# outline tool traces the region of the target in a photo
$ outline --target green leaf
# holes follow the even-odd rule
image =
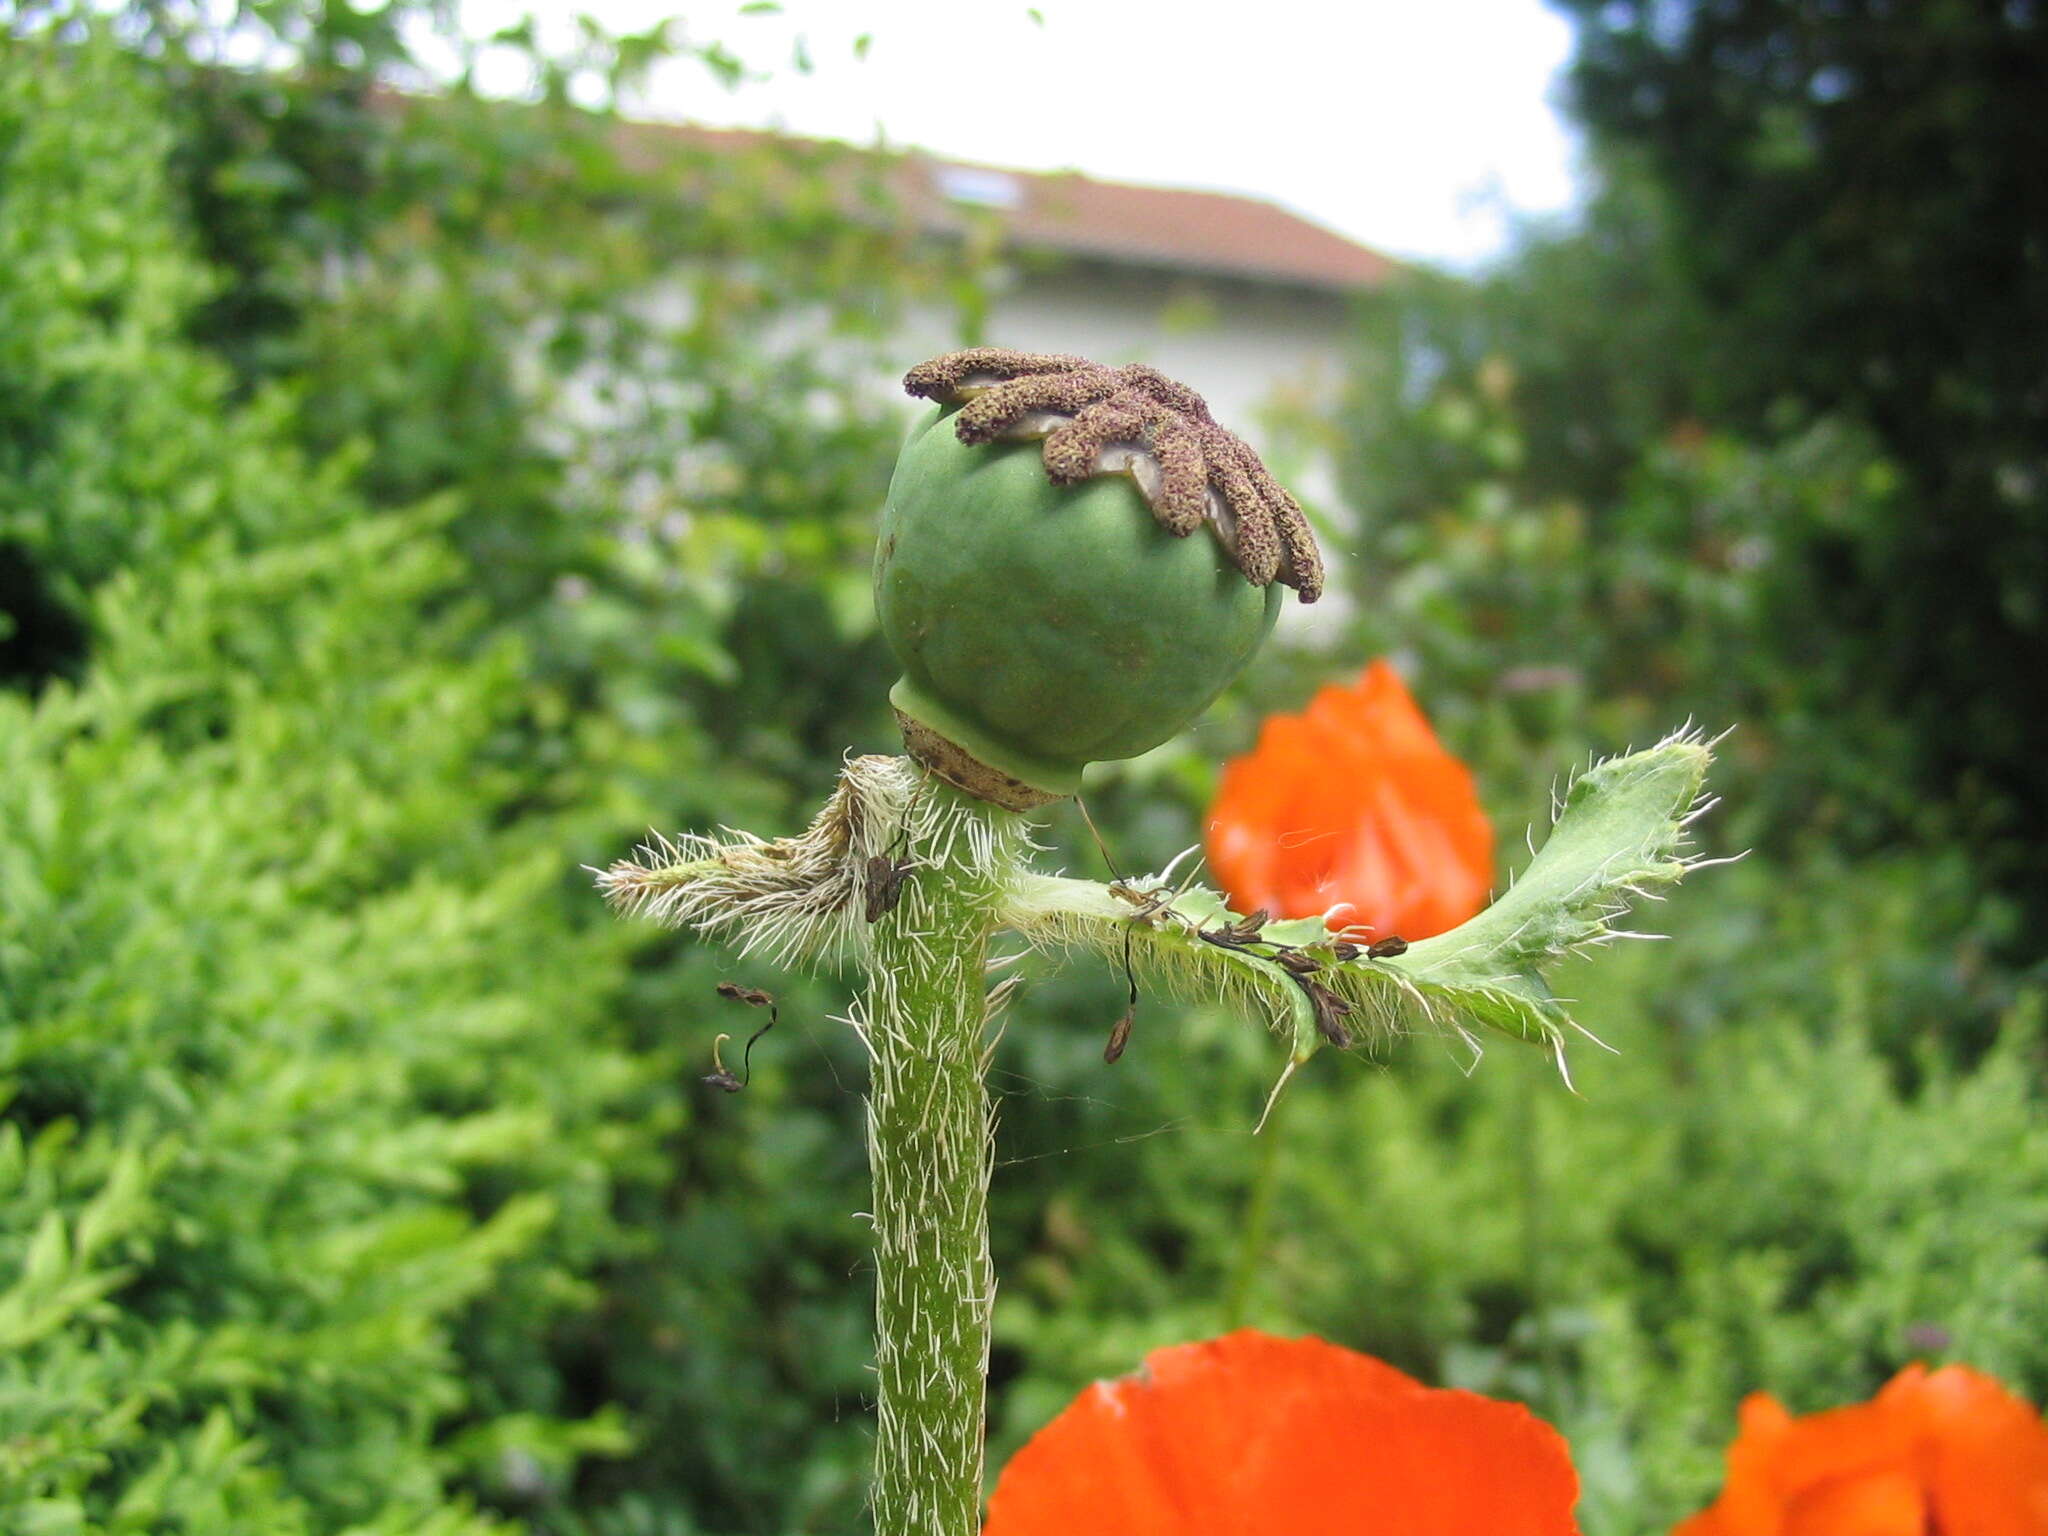
[[[1713,803],[1700,799],[1712,745],[1689,730],[1676,734],[1652,749],[1597,764],[1568,785],[1548,840],[1508,891],[1479,915],[1444,934],[1420,941],[1386,965],[1409,980],[1430,1004],[1448,1004],[1454,1027],[1474,1026],[1546,1045],[1557,1053],[1561,1069],[1565,1029],[1578,1027],[1542,976],[1557,959],[1623,938],[1646,937],[1614,926],[1638,899],[1657,899],[1657,889],[1675,884],[1697,861],[1686,856],[1687,826]]]
[[[1686,828],[1708,805],[1699,799],[1712,744],[1685,730],[1650,749],[1595,765],[1566,787],[1549,840],[1503,897],[1468,922],[1392,957],[1341,959],[1320,917],[1262,924],[1249,942],[1226,931],[1251,920],[1230,911],[1220,893],[1197,886],[1173,890],[1166,875],[1112,886],[1063,878],[1024,876],[1013,887],[1004,920],[1034,944],[1089,948],[1120,962],[1127,951],[1133,966],[1185,998],[1231,1003],[1259,1015],[1291,1041],[1289,1073],[1335,1035],[1383,1039],[1419,1026],[1448,1030],[1474,1042],[1482,1031],[1545,1045],[1563,1067],[1566,1030],[1578,1027],[1543,977],[1555,960],[1632,935],[1614,925],[1635,901],[1673,883],[1698,862],[1685,854]],[[1336,1016],[1317,988],[1325,988],[1351,1010]],[[1290,971],[1281,956],[1316,968]]]

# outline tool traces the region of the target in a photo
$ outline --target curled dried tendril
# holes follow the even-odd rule
[[[1099,474],[1126,473],[1136,482],[1161,526],[1181,538],[1207,523],[1249,582],[1263,586],[1276,580],[1295,589],[1303,602],[1314,602],[1324,586],[1321,559],[1306,519],[1294,497],[1277,483],[1251,448],[1215,422],[1201,396],[1144,364],[1110,368],[1076,356],[984,347],[946,354],[911,368],[903,383],[911,395],[961,407],[954,428],[962,443],[1043,439],[1043,459],[1051,482],[1066,486]]]

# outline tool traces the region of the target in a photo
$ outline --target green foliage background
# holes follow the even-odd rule
[[[865,610],[869,532],[901,417],[881,390],[904,305],[949,305],[971,338],[985,289],[973,252],[927,243],[895,215],[875,161],[772,146],[713,154],[595,113],[659,57],[695,60],[709,90],[739,66],[715,43],[673,30],[530,60],[535,103],[397,94],[430,11],[276,6],[245,17],[281,69],[215,70],[212,35],[169,14],[6,13],[0,68],[0,1526],[15,1532],[483,1532],[628,1536],[861,1530],[868,1342],[858,1061],[837,982],[772,977],[788,1019],[737,1100],[698,1092],[726,957],[603,917],[584,876],[652,825],[793,829],[850,749],[887,750],[887,664]],[[1864,619],[1876,593],[1901,624],[1942,596],[1909,555],[1934,512],[2042,449],[2026,418],[1997,414],[1972,441],[1983,474],[1937,485],[1884,403],[1829,385],[1790,269],[1735,309],[1688,235],[1687,136],[1617,119],[1597,94],[1627,52],[1595,37],[1584,57],[1604,188],[1585,218],[1475,283],[1423,276],[1365,308],[1348,394],[1292,424],[1338,448],[1357,532],[1337,539],[1357,618],[1316,652],[1270,655],[1189,741],[1106,775],[1090,802],[1124,864],[1159,864],[1195,837],[1217,762],[1329,673],[1390,650],[1485,787],[1510,847],[1565,764],[1696,717],[1742,727],[1727,744],[1715,846],[1756,854],[1683,889],[1659,916],[1681,942],[1620,952],[1563,978],[1616,1056],[1581,1050],[1574,1098],[1534,1059],[1416,1042],[1385,1063],[1318,1059],[1272,1138],[1249,1137],[1277,1053],[1236,1021],[1145,1005],[1132,1052],[1110,1073],[1099,1046],[1122,1000],[1109,976],[1036,972],[998,1060],[996,1451],[1010,1449],[1090,1377],[1241,1318],[1371,1349],[1424,1376],[1525,1398],[1572,1436],[1594,1536],[1659,1531],[1711,1495],[1739,1396],[1766,1387],[1806,1410],[1865,1394],[1907,1358],[1962,1358],[2048,1398],[2048,1116],[2042,1112],[2038,895],[2016,841],[2041,802],[2001,736],[1974,768]],[[2014,710],[2008,603],[1944,687],[1962,731]],[[2031,512],[1975,501],[1978,554],[2024,587]],[[1964,329],[1934,338],[1955,375],[2008,366]],[[1058,820],[1059,860],[1090,866],[1084,834]],[[1797,35],[1798,7],[1750,9]]]

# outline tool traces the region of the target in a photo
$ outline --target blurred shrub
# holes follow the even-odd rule
[[[484,1530],[454,1487],[508,1478],[513,1455],[543,1489],[587,1454],[618,1454],[630,1439],[617,1410],[578,1414],[558,1373],[531,1354],[498,1359],[493,1338],[548,1336],[591,1302],[590,1269],[628,1246],[611,1212],[615,1183],[644,1177],[674,1107],[589,986],[619,964],[619,939],[559,920],[559,827],[515,814],[527,784],[496,752],[525,707],[522,647],[485,631],[444,532],[449,502],[378,515],[284,440],[285,401],[231,404],[226,371],[180,335],[203,279],[174,233],[160,168],[168,143],[155,100],[127,59],[98,44],[57,51],[29,43],[0,63],[0,245],[10,416],[6,529],[91,620],[91,655],[75,682],[48,681],[36,701],[0,694],[0,1132],[5,1526],[25,1531]]]
[[[1852,420],[1822,418],[1756,438],[1713,429],[1694,413],[1699,387],[1683,375],[1688,303],[1626,234],[1647,217],[1639,196],[1616,191],[1580,233],[1535,239],[1515,261],[1476,285],[1426,276],[1367,303],[1352,394],[1338,419],[1347,482],[1361,511],[1350,574],[1364,647],[1407,654],[1495,775],[1542,772],[1596,744],[1649,739],[1688,716],[1712,728],[1735,725],[1721,787],[1742,816],[1731,837],[1746,843],[1821,832],[1850,848],[1877,849],[1906,829],[1927,840],[1975,828],[1967,795],[1927,798],[1916,781],[1919,745],[1912,723],[1869,687],[1869,631],[1828,617],[1840,606],[1876,600],[1884,543],[1912,510],[1895,467]]]
[[[1899,469],[1896,512],[1856,530],[1862,580],[1814,582],[1808,625],[1859,642],[1858,693],[1904,725],[1912,748],[1907,782],[1925,798],[1976,801],[1973,839],[1988,876],[2048,914],[2048,876],[2035,852],[2048,837],[2048,798],[2042,795],[2048,728],[2034,680],[2048,673],[2048,362],[2037,339],[2048,326],[2048,215],[2039,168],[2048,156],[2048,122],[2028,101],[2048,79],[2048,29],[2035,5],[1894,6],[1883,0],[1563,0],[1579,34],[1570,80],[1573,104],[1597,154],[1628,157],[1661,192],[1668,267],[1705,323],[1683,357],[1718,423],[1751,435],[1786,410],[1858,421]]]
[[[719,958],[608,920],[579,874],[655,822],[793,819],[849,743],[882,727],[879,650],[865,639],[866,524],[897,428],[868,381],[882,295],[849,262],[905,292],[921,266],[884,219],[856,218],[823,168],[746,162],[700,220],[646,193],[614,122],[553,108],[545,124],[463,97],[409,111],[369,90],[386,15],[274,9],[311,64],[263,78],[201,68],[204,40],[160,29],[138,54],[72,23],[18,32],[0,56],[0,682],[0,1079],[8,1092],[0,1315],[13,1317],[0,1424],[8,1530],[472,1530],[509,1515],[550,1531],[857,1526],[866,1340],[858,1099],[834,1083],[858,1053],[834,1038],[825,1064],[797,1038],[796,1092],[771,1060],[741,1114],[691,1136],[683,1087],[718,1021],[704,1012]],[[644,317],[647,276],[693,250],[672,312]],[[804,307],[823,308],[815,344],[762,339]],[[820,1019],[834,992],[795,984],[792,1015]],[[638,396],[592,401],[613,377]]]

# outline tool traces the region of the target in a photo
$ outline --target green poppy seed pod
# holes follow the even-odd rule
[[[1321,590],[1321,563],[1301,509],[1244,443],[1214,423],[1199,395],[1141,365],[1113,369],[1073,357],[981,348],[937,358],[910,371],[905,388],[936,403],[915,425],[899,457],[883,515],[874,574],[878,621],[904,674],[891,693],[910,753],[941,777],[980,797],[1019,811],[1076,792],[1086,763],[1131,757],[1165,741],[1195,719],[1251,657],[1276,620],[1282,584],[1312,602]]]

